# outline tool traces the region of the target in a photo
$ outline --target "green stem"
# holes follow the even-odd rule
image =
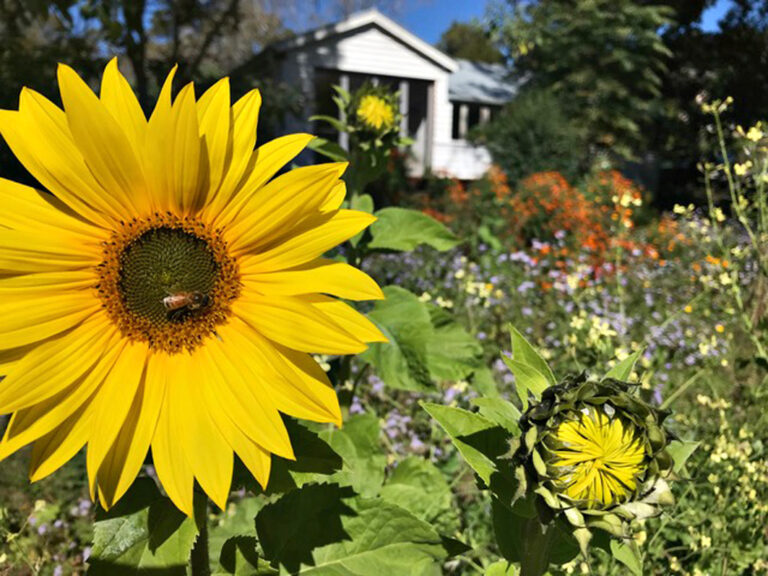
[[[664,400],[660,407],[661,410],[668,408],[673,402],[689,388],[704,372],[703,369],[695,374],[691,377],[685,382],[672,394]]]
[[[208,529],[207,522],[207,501],[206,503],[203,517],[199,524],[199,534],[192,550],[190,560],[192,576],[211,576],[210,566]]]

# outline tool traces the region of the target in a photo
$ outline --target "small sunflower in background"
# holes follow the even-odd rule
[[[375,94],[366,94],[361,98],[356,111],[356,115],[364,124],[373,129],[378,130],[390,128],[393,124],[395,116],[393,106],[383,98]]]
[[[48,192],[0,179],[0,288],[3,323],[0,329],[0,414],[13,414],[0,447],[0,460],[31,443],[31,480],[38,480],[54,472],[86,445],[90,491],[108,509],[130,488],[150,449],[157,474],[170,499],[191,516],[195,480],[219,507],[224,508],[229,494],[235,453],[264,487],[270,475],[271,454],[293,459],[292,446],[280,413],[320,422],[342,423],[339,405],[333,386],[309,354],[354,354],[385,338],[371,322],[339,299],[364,300],[384,297],[373,279],[349,265],[321,258],[325,252],[366,228],[375,219],[367,213],[341,209],[346,187],[340,179],[346,162],[305,167],[274,176],[313,139],[301,133],[279,138],[254,150],[261,97],[254,89],[231,106],[229,80],[223,79],[197,98],[191,83],[171,98],[172,70],[163,86],[153,113],[148,120],[114,59],[105,68],[99,97],[69,67],[60,65],[58,74],[63,110],[38,93],[24,88],[18,111],[0,111],[0,131],[14,154]]]
[[[579,375],[549,387],[542,393],[540,401],[531,404],[520,420],[521,431],[520,442],[513,458],[522,493],[530,494],[538,499],[549,518],[563,517],[573,528],[574,534],[585,549],[593,529],[600,529],[620,538],[628,538],[629,522],[634,519],[651,517],[661,513],[661,506],[671,505],[674,501],[666,480],[672,473],[673,459],[667,451],[671,436],[662,424],[668,413],[658,410],[631,392],[635,385],[609,378],[598,381]]]

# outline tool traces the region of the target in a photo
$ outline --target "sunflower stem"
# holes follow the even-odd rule
[[[207,497],[203,508],[204,512],[198,520],[198,536],[191,553],[190,560],[192,576],[211,576],[210,568],[209,547],[207,512]]]

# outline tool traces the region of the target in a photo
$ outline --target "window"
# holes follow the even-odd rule
[[[488,123],[497,112],[500,106],[493,106],[484,104],[476,103],[453,102],[452,138],[456,140],[465,139],[470,131],[476,126]]]

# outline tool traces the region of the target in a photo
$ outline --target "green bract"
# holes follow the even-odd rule
[[[652,406],[631,392],[635,385],[610,378],[595,381],[583,374],[570,377],[544,390],[539,401],[533,403],[520,419],[521,432],[513,458],[514,473],[519,483],[516,497],[528,496],[535,500],[537,511],[542,523],[549,523],[556,517],[563,517],[573,526],[575,535],[584,549],[591,537],[591,529],[601,529],[617,537],[628,537],[630,520],[650,517],[660,513],[660,507],[674,502],[665,478],[672,473],[673,460],[667,449],[672,436],[662,425],[668,414]]]

